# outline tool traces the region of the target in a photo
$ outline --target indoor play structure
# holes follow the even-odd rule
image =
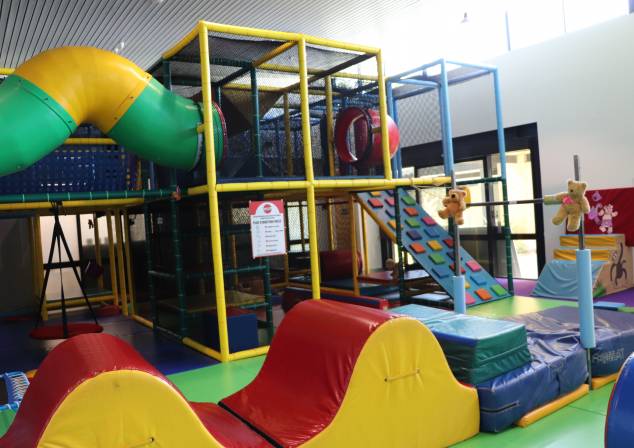
[[[504,132],[497,69],[483,65],[463,64],[451,72],[443,59],[385,80],[380,50],[302,35],[201,22],[146,73],[123,58],[98,50],[75,47],[48,51],[21,65],[0,84],[0,117],[16,125],[0,130],[0,143],[19,147],[0,156],[2,192],[0,210],[6,213],[27,212],[31,223],[36,294],[44,296],[44,272],[62,265],[43,261],[39,226],[44,216],[57,213],[92,216],[97,296],[43,302],[40,313],[45,321],[51,309],[86,303],[117,305],[124,315],[219,361],[226,362],[268,354],[259,376],[245,388],[216,404],[189,403],[160,373],[123,342],[108,335],[82,335],[62,343],[45,360],[28,389],[15,421],[0,446],[15,446],[15,440],[28,441],[25,446],[90,444],[96,437],[103,446],[139,445],[157,442],[166,446],[447,446],[475,435],[478,431],[499,432],[512,425],[526,426],[614,379],[627,354],[634,349],[634,323],[628,314],[593,310],[592,240],[581,231],[574,242],[578,307],[542,311],[500,320],[469,316],[466,308],[511,299],[513,286],[508,205],[522,202],[507,200]],[[455,179],[448,87],[485,75],[493,78],[501,175],[467,182],[502,185],[502,202],[469,203],[469,207],[502,205],[508,292],[461,247],[458,220],[448,221],[448,232],[415,201],[420,189],[442,186],[455,191],[463,185]],[[445,174],[441,176],[403,178],[398,139],[398,102],[430,91],[438,94]],[[254,258],[251,252],[249,202],[283,199],[287,251],[284,255]],[[383,252],[396,260],[396,272],[372,272],[366,219],[375,221],[389,242]],[[51,131],[27,142],[11,133],[25,125],[4,104],[15,110],[33,109],[38,123]],[[295,300],[275,333],[272,304],[281,291]],[[48,181],[44,175],[52,166],[78,178]],[[99,219],[107,224],[107,262],[103,259]],[[65,57],[69,62],[58,78],[46,76]],[[130,425],[122,432],[108,430],[103,419]],[[112,182],[102,183],[100,168],[107,159]],[[118,86],[112,98],[103,94],[111,84]],[[66,166],[88,167],[88,172],[74,173]],[[440,305],[453,311],[425,307],[418,303]],[[99,129],[81,127],[86,121]]]
[[[461,384],[453,377],[438,343],[430,331],[414,319],[394,316],[378,310],[324,301],[307,301],[295,307],[282,323],[260,373],[251,384],[217,404],[188,402],[170,382],[123,341],[112,336],[92,334],[75,337],[56,347],[42,364],[29,389],[9,431],[0,441],[0,447],[81,446],[119,447],[144,445],[201,447],[416,446],[445,447],[478,433],[478,399],[475,389]],[[116,432],[108,421],[120,429]]]

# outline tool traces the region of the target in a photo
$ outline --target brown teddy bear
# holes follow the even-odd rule
[[[466,203],[465,199],[467,195],[466,191],[463,189],[450,189],[447,195],[442,202],[444,209],[438,211],[438,214],[442,219],[453,218],[458,226],[464,224],[463,213],[466,208]]]
[[[582,216],[590,211],[590,206],[585,194],[587,183],[569,180],[567,181],[568,191],[559,193],[545,198],[545,203],[556,202],[561,204],[559,209],[551,221],[555,225],[560,225],[567,218],[567,232],[574,232],[579,230]]]

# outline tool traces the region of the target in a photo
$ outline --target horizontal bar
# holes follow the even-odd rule
[[[254,266],[250,266],[239,268],[235,268],[227,269],[223,271],[224,275],[232,275],[248,273],[262,272],[266,269],[266,265],[258,265]]]
[[[270,345],[265,345],[267,346],[263,346],[251,349],[236,352],[229,354],[229,361],[235,361],[248,358],[266,355],[269,350]]]
[[[440,59],[427,63],[418,67],[410,69],[404,72],[391,76],[386,80],[393,82],[399,81],[398,79],[406,77],[414,73],[418,72],[422,72],[427,69],[437,65],[440,65],[443,61],[443,59]]]
[[[425,88],[418,89],[399,95],[394,94],[394,99],[397,100],[407,99],[408,98],[426,93],[432,91],[436,89],[436,87],[423,87]]]
[[[456,61],[446,60],[445,63],[449,65],[454,65],[467,68],[471,68],[489,71],[489,72],[493,72],[497,70],[498,69],[494,66],[483,64],[474,63],[460,62]]]
[[[297,66],[293,66],[278,64],[263,64],[257,68],[260,69],[288,73],[292,73],[299,74],[299,69]],[[378,76],[374,75],[370,75],[358,74],[347,72],[336,72],[331,75],[332,77],[339,78],[354,79],[359,80],[376,81]],[[315,75],[320,74],[323,70],[307,68],[308,75]]]
[[[252,63],[254,67],[258,67],[272,59],[289,50],[297,45],[297,41],[289,41],[291,42],[286,42],[280,45],[264,55],[253,61]]]
[[[64,145],[117,145],[116,141],[112,139],[108,138],[69,138],[64,141]]]
[[[45,202],[80,201],[89,200],[87,201],[118,199],[127,199],[140,198],[144,199],[153,198],[170,197],[174,191],[173,189],[159,189],[157,190],[143,190],[121,191],[83,192],[50,193],[32,194],[24,194],[0,195],[0,204],[26,203],[35,202]]]
[[[344,50],[363,53],[376,54],[379,52],[379,48],[352,44],[324,38],[319,38],[312,36],[295,33],[266,30],[254,28],[220,24],[205,21],[204,24],[209,31],[221,33],[262,38],[267,39],[286,41],[298,41],[303,37],[308,44],[336,48]]]
[[[136,314],[132,314],[132,316],[133,320],[134,320],[149,328],[153,328],[154,326],[152,322]]]
[[[137,205],[144,203],[143,199],[111,199],[109,200],[87,200],[61,201],[61,207],[66,209],[81,208],[114,207],[119,207]],[[47,210],[51,209],[51,202],[26,202],[24,203],[8,203],[4,204],[0,203],[0,211],[33,210]]]
[[[0,75],[11,75],[14,71],[14,69],[12,68],[0,68]]]
[[[221,353],[194,340],[188,337],[184,337],[181,342],[185,345],[207,356],[220,361],[222,360]]]
[[[175,274],[171,273],[153,270],[149,270],[147,274],[153,277],[167,279],[172,280],[176,278]]]
[[[100,296],[88,297],[88,300],[91,304],[112,301],[114,300],[114,296],[111,294],[109,295],[104,295]],[[72,299],[65,299],[64,303],[67,306],[72,306],[85,305],[86,303],[85,298],[76,298]],[[61,300],[56,300],[52,301],[47,301],[45,306],[47,310],[53,310],[60,309],[62,305]]]
[[[468,185],[486,183],[492,183],[499,182],[503,181],[501,176],[496,176],[494,177],[486,177],[478,179],[456,181],[457,185]]]
[[[404,78],[406,79],[401,79],[392,81],[388,81],[389,83],[394,84],[405,84],[418,85],[430,87],[438,87],[439,83],[432,81],[426,80],[412,79]]]
[[[309,181],[271,181],[267,182],[252,182],[236,183],[216,184],[216,192],[229,192],[252,191],[277,190],[286,190],[307,189],[309,185]]]
[[[546,198],[537,198],[535,199],[518,200],[500,201],[495,201],[483,202],[467,204],[467,207],[488,206],[516,205],[529,204],[535,204],[554,205],[562,203],[555,200]]]

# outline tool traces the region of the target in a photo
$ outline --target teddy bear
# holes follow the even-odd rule
[[[613,205],[611,204],[607,204],[598,211],[598,215],[601,219],[600,224],[600,230],[605,233],[613,233],[613,218],[618,216],[618,212],[614,210]]]
[[[463,213],[466,208],[466,203],[465,199],[467,195],[466,191],[463,189],[450,189],[442,202],[444,209],[438,211],[438,214],[442,219],[453,218],[456,224],[460,225],[464,224]]]
[[[567,231],[572,233],[580,229],[582,216],[590,211],[590,207],[589,202],[585,196],[585,191],[588,185],[584,182],[568,180],[567,184],[568,188],[566,192],[562,192],[545,198],[545,203],[554,202],[560,203],[560,207],[551,222],[555,225],[560,225],[563,221],[567,219]]]

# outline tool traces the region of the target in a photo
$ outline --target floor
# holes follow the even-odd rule
[[[595,301],[606,301],[619,303],[623,303],[629,307],[634,307],[634,287],[626,290],[603,296],[599,298],[595,299]],[[519,296],[530,297],[537,281],[536,280],[518,279],[514,279],[514,284],[515,294]],[[508,284],[507,278],[497,278],[499,283],[506,288]],[[569,299],[561,299],[564,300],[571,300]]]
[[[98,322],[104,327],[104,332],[117,336],[129,343],[146,359],[154,365],[163,373],[167,375],[199,368],[215,364],[215,361],[195,351],[164,335],[156,334],[150,329],[123,316],[101,317]],[[28,333],[33,329],[34,323],[32,319],[7,319],[0,323],[0,340],[13,342],[9,344],[3,344],[0,348],[0,372],[15,371],[26,371],[37,368],[48,352],[63,340],[42,341],[31,339]],[[84,315],[73,314],[71,318],[72,322],[83,321],[88,321],[88,316]],[[54,323],[55,319],[50,320]]]
[[[499,434],[481,434],[455,446],[457,448],[490,448],[497,447],[530,448],[598,448],[603,446],[603,436],[605,413],[612,386],[608,385],[567,406],[561,410],[526,428],[514,428]],[[112,323],[104,320],[103,324],[108,332],[116,330],[120,333],[129,333],[125,339],[141,348],[141,353],[153,363],[157,362],[167,374],[175,365],[180,355],[184,364],[194,369],[170,374],[169,377],[188,399],[196,401],[205,401],[216,402],[248,384],[256,375],[264,360],[264,356],[226,364],[217,364],[200,368],[194,367],[198,362],[195,352],[186,349],[178,355],[171,350],[167,350],[163,356],[158,356],[156,348],[146,349],[146,343],[138,342],[147,338],[145,330],[137,324],[114,317]],[[471,308],[470,313],[481,316],[498,317],[537,311],[558,306],[575,306],[574,302],[518,297],[494,302]],[[0,435],[5,432],[13,418],[13,412],[0,413]],[[160,341],[162,351],[163,345],[170,343],[162,340],[153,342],[150,347]],[[2,332],[8,331],[3,324]]]

